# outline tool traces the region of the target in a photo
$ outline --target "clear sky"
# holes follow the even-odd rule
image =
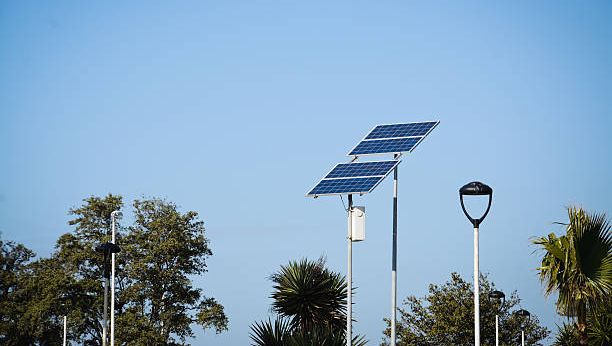
[[[216,336],[213,331],[199,332],[192,345],[248,345],[249,324],[269,316],[271,284],[267,277],[291,259],[327,257],[329,268],[346,273],[346,216],[339,197],[305,198],[307,191],[376,124],[440,119],[441,123],[413,153],[404,156],[399,171],[399,220],[398,297],[425,294],[429,283],[442,283],[456,270],[469,280],[472,273],[472,229],[459,207],[458,188],[469,181],[481,180],[494,188],[494,206],[481,228],[481,268],[504,292],[518,290],[523,307],[533,312],[552,330],[555,324],[554,299],[545,299],[535,271],[539,261],[528,238],[560,230],[552,222],[566,220],[565,206],[575,202],[590,210],[612,211],[612,98],[612,3],[608,1],[511,1],[503,2],[444,1],[0,1],[0,227],[3,239],[19,241],[43,256],[49,255],[58,236],[69,231],[67,211],[89,195],[122,194],[128,202],[143,195],[165,197],[187,210],[197,211],[205,222],[214,255],[208,260],[209,272],[194,281],[223,304],[230,319],[229,332]],[[356,198],[355,204],[367,207],[367,241],[354,244],[355,332],[365,334],[373,346],[381,341],[384,318],[390,315],[392,182],[389,178],[371,194]]]

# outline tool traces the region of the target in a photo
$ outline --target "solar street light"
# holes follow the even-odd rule
[[[110,334],[111,346],[114,346],[114,330],[115,298],[115,253],[112,253],[111,258],[112,256],[111,285],[111,323]],[[117,217],[123,217],[122,211],[116,210],[111,212],[112,234],[112,243],[114,244],[116,243],[115,234],[115,221]]]
[[[474,315],[475,337],[475,346],[480,346],[480,318],[479,295],[479,250],[478,237],[479,225],[487,215],[490,209],[492,200],[492,189],[487,185],[480,182],[472,182],[461,187],[459,191],[461,204],[463,211],[474,227]],[[464,202],[464,195],[481,196],[488,195],[488,205],[484,214],[479,218],[474,218],[470,216],[465,207]]]
[[[95,251],[98,252],[103,253],[103,277],[105,278],[104,297],[103,327],[103,346],[106,346],[107,336],[107,324],[106,315],[108,308],[108,289],[110,274],[110,268],[109,261],[111,254],[117,253],[121,251],[118,246],[111,242],[106,242],[95,247]]]
[[[306,196],[316,197],[323,195],[338,195],[347,194],[349,201],[348,267],[347,314],[347,345],[351,346],[352,342],[352,304],[351,300],[352,290],[352,253],[351,216],[354,210],[352,203],[352,194],[360,194],[369,193],[394,169],[393,216],[392,263],[392,289],[391,346],[396,346],[396,306],[397,274],[396,270],[397,256],[397,192],[399,156],[404,153],[410,153],[438,125],[438,121],[423,122],[385,125],[376,125],[347,155],[354,158],[350,163],[339,164],[322,179]],[[394,155],[394,159],[389,161],[353,163],[359,156],[389,154]]]
[[[519,318],[520,322],[521,329],[522,335],[522,346],[526,345],[525,344],[525,333],[524,331],[528,324],[530,320],[530,314],[527,310],[521,309],[517,311],[516,310],[515,315]]]
[[[496,317],[496,346],[499,346],[499,334],[498,330],[499,322],[499,314],[501,310],[501,309],[505,303],[505,295],[502,291],[494,290],[488,294],[489,301],[493,304],[495,303],[496,305],[495,311]]]

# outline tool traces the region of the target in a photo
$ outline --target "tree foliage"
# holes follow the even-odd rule
[[[435,345],[458,346],[473,344],[474,332],[473,285],[462,278],[456,273],[451,273],[451,279],[442,285],[430,284],[428,294],[422,298],[411,296],[407,297],[403,303],[404,308],[398,308],[399,318],[396,328],[397,345],[404,346],[431,346]],[[488,293],[495,289],[494,284],[488,281],[486,276],[480,275],[480,325],[481,345],[495,345],[495,312],[498,306],[488,300]],[[520,344],[521,333],[520,322],[512,313],[521,302],[516,291],[506,296],[506,302],[501,308],[499,313],[500,335],[500,345],[513,345]],[[540,341],[546,338],[549,332],[546,328],[540,325],[537,316],[532,314],[530,322],[525,326],[526,342],[530,345],[541,345]],[[383,332],[385,339],[381,345],[388,345],[388,339],[390,335],[390,325],[389,320],[385,319],[389,327]]]
[[[346,329],[346,305],[347,285],[345,277],[326,268],[324,258],[314,261],[304,259],[300,261],[293,261],[286,265],[281,266],[280,271],[269,277],[274,284],[273,291],[269,298],[273,298],[272,311],[278,314],[274,320],[258,322],[251,326],[250,336],[256,346],[274,346],[278,345],[287,346],[341,346],[345,344]],[[353,339],[353,345],[360,346],[367,344],[362,336],[356,335]]]
[[[227,329],[227,319],[222,306],[212,298],[204,296],[201,289],[193,287],[190,277],[206,273],[206,258],[212,254],[205,236],[203,223],[195,212],[180,213],[175,204],[160,199],[153,198],[133,201],[135,223],[126,229],[118,223],[116,242],[123,250],[116,257],[115,341],[117,345],[184,345],[186,338],[193,335],[192,324],[199,324],[203,329],[212,328],[219,332]],[[96,245],[110,240],[111,223],[110,218],[111,211],[123,209],[122,196],[110,194],[104,197],[88,197],[80,207],[71,209],[68,213],[73,217],[69,224],[74,230],[59,237],[52,256],[31,261],[33,254],[28,250],[10,243],[2,243],[3,265],[8,270],[1,272],[7,287],[0,294],[6,294],[7,302],[16,302],[13,308],[0,311],[8,311],[8,317],[0,314],[0,335],[6,335],[3,345],[50,345],[61,344],[63,316],[68,315],[68,339],[82,345],[102,345],[103,277],[103,257],[93,250]]]
[[[588,314],[604,310],[609,304],[612,291],[612,231],[609,223],[604,214],[588,213],[580,207],[568,207],[569,223],[559,223],[566,227],[566,233],[558,238],[553,232],[546,237],[537,238],[533,240],[534,244],[538,245],[544,254],[539,269],[540,279],[545,287],[545,294],[559,293],[556,305],[558,313],[576,320],[575,326],[580,345],[588,345]],[[597,328],[603,327],[596,323]]]

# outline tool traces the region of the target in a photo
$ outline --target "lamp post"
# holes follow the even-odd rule
[[[492,200],[492,189],[488,186],[480,182],[471,182],[460,188],[459,192],[461,205],[464,212],[467,217],[473,225],[474,229],[474,316],[475,338],[475,346],[480,346],[480,326],[479,291],[479,250],[478,237],[479,225],[487,215],[490,209]],[[489,199],[487,208],[484,214],[479,218],[472,218],[468,213],[465,208],[463,199],[464,195],[488,195]]]
[[[505,303],[505,295],[504,293],[500,291],[494,290],[488,294],[489,302],[490,300],[491,304],[496,303],[497,303],[497,307],[495,310],[496,320],[496,346],[499,346],[499,314],[501,310],[501,309]]]
[[[516,310],[515,315],[520,319],[521,323],[521,328],[522,336],[521,334],[522,346],[526,345],[525,344],[525,329],[527,324],[530,320],[530,314],[527,310],[521,309],[517,311]]]
[[[108,289],[110,274],[110,258],[112,254],[120,252],[120,248],[112,242],[106,242],[96,247],[95,250],[97,252],[103,253],[103,263],[104,267],[103,276],[105,278],[104,299],[103,324],[103,346],[106,346],[107,338],[107,322],[106,315],[108,308]]]
[[[63,294],[60,294],[59,298],[62,304],[62,311],[61,311],[64,316],[63,317],[63,346],[66,346],[67,332],[67,318],[66,299],[70,297],[65,293],[61,293]]]
[[[111,274],[111,319],[110,338],[111,346],[114,346],[114,320],[115,306],[114,308],[115,302],[115,253],[112,253],[111,257],[112,257],[111,261],[112,265]],[[122,211],[116,210],[111,212],[112,234],[112,238],[111,242],[114,244],[116,243],[115,228],[115,221],[117,217],[123,217]]]

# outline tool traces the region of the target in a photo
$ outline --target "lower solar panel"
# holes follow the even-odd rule
[[[384,176],[378,176],[374,177],[355,178],[337,179],[323,179],[306,195],[309,196],[329,195],[352,194],[362,194],[371,192],[384,178]]]

